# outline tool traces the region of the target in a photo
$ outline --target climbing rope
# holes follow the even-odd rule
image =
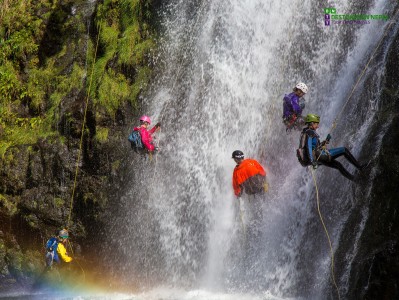
[[[332,280],[337,292],[338,298],[340,300],[340,296],[338,286],[335,279],[334,264],[334,253],[331,240],[327,229],[322,216],[320,209],[320,204],[318,188],[316,179],[314,173],[313,169],[310,167],[316,191],[317,207],[319,217],[327,237],[330,249],[331,259],[331,274]]]
[[[329,139],[331,132],[336,128],[337,122],[340,116],[343,112],[346,106],[349,102],[353,94],[364,75],[369,65],[373,59],[375,54],[380,47],[390,28],[394,22],[392,20],[384,32],[384,33],[380,39],[370,58],[365,66],[362,71],[352,89],[347,99],[339,112],[336,116],[331,126],[327,139]],[[331,256],[331,274],[332,280],[338,295],[338,299],[340,299],[339,289],[335,279],[334,266],[334,253],[331,240],[320,210],[320,202],[317,183],[314,173],[313,167],[310,167],[316,191],[317,206],[319,217],[329,243]],[[326,149],[327,142],[322,146],[322,150],[316,161],[318,161],[321,155]],[[393,18],[394,21],[399,12],[399,8],[398,8]]]
[[[80,141],[79,148],[78,156],[76,164],[74,180],[73,188],[71,197],[70,202],[70,211],[69,213],[67,222],[66,227],[68,229],[70,224],[73,207],[74,197],[76,188],[77,180],[79,169],[79,163],[81,158],[83,141],[85,129],[86,119],[88,108],[89,98],[92,84],[93,80],[93,76],[94,72],[96,59],[100,36],[100,26],[98,26],[98,34],[96,44],[90,77],[89,86],[87,92],[85,103],[86,104],[84,112],[84,116],[82,125]]]
[[[70,249],[71,255],[74,259],[72,260],[75,261],[77,265],[78,265],[81,270],[83,275],[83,280],[82,278],[81,283],[85,282],[86,278],[86,274],[83,268],[79,262],[75,257],[73,249],[71,243],[70,244],[69,239],[67,239],[67,243]]]
[[[239,207],[240,219],[243,231],[244,237],[245,240],[246,238],[246,228],[244,220],[244,212],[242,207],[244,204],[244,202],[239,199],[238,198],[239,203],[238,205]]]
[[[160,127],[155,131],[158,131],[159,132],[157,144],[158,144],[158,147],[160,150],[159,146],[160,148],[161,132],[161,127]],[[154,176],[155,176],[157,165],[158,160],[157,159],[158,157],[158,153],[157,152],[159,151],[155,152],[155,161]]]

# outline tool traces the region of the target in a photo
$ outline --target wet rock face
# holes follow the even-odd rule
[[[32,146],[22,146],[11,149],[7,152],[6,159],[0,161],[0,230],[7,233],[0,238],[0,285],[10,286],[21,280],[28,282],[26,273],[33,274],[44,267],[44,242],[59,229],[66,226],[71,212],[71,200],[79,151],[79,141],[70,136],[65,136],[68,140],[65,144],[58,141],[42,140]],[[72,239],[75,246],[82,245],[83,253],[98,240],[91,240],[90,236],[98,236],[102,229],[101,217],[105,210],[110,195],[115,195],[115,190],[124,185],[122,181],[125,167],[128,166],[126,154],[130,150],[126,142],[125,131],[125,124],[110,127],[114,134],[108,141],[100,144],[93,140],[88,133],[84,136],[73,202],[70,226]],[[23,258],[33,250],[39,251],[42,259],[27,260]]]
[[[399,63],[398,52],[399,54],[399,34],[397,34],[391,47],[385,65],[385,75],[383,88],[380,101],[380,108],[377,121],[370,136],[371,140],[378,137],[383,127],[390,124],[383,137],[381,147],[379,151],[375,166],[377,173],[372,183],[372,188],[369,201],[369,216],[358,247],[359,249],[351,271],[347,299],[399,299],[399,195],[399,153],[397,149],[399,142],[399,88],[397,83],[399,79],[399,71],[397,67]]]

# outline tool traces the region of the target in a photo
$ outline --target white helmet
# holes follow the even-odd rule
[[[299,89],[306,94],[308,91],[308,87],[306,86],[307,85],[301,82],[300,82],[294,87],[298,89]]]

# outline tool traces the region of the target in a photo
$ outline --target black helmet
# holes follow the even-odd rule
[[[242,158],[244,158],[244,154],[243,152],[239,150],[235,150],[232,154],[232,158],[244,159]]]

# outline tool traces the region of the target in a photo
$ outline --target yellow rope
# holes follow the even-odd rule
[[[159,131],[158,142],[157,140],[158,147],[160,150],[159,146],[160,148],[160,143],[161,131],[161,127],[160,127],[155,131]],[[158,152],[159,151],[155,152],[155,162],[154,175],[157,167],[157,162]]]
[[[70,202],[70,210],[66,227],[68,229],[70,224],[73,207],[73,204],[76,187],[78,174],[79,170],[79,164],[81,157],[83,141],[84,134],[85,128],[86,118],[88,107],[89,98],[92,84],[95,65],[100,36],[100,27],[98,27],[98,33],[95,50],[94,55],[94,56],[90,78],[89,85],[85,102],[86,106],[84,112],[84,116],[82,126],[80,142],[78,156],[76,164],[75,172],[74,181],[71,199]]]
[[[83,275],[83,279],[82,282],[85,282],[86,278],[86,276],[85,272],[83,268],[79,262],[74,256],[75,256],[73,251],[71,243],[70,244],[69,239],[67,239],[67,242],[71,252],[71,256],[73,257],[73,261],[75,261],[77,265],[78,265],[81,270]]]
[[[244,221],[244,213],[241,207],[241,203],[240,199],[238,199],[239,203],[240,217],[241,222],[243,230],[244,236],[244,240],[246,237],[246,227]]]
[[[337,115],[332,124],[330,129],[330,133],[334,130],[337,124],[337,121],[340,115],[341,115],[352,96],[355,90],[363,76],[370,63],[374,57],[375,54],[381,45],[383,40],[387,34],[390,28],[395,22],[397,16],[399,12],[399,8],[398,8],[393,18],[393,22],[392,20],[389,25],[385,30],[384,33],[372,54],[369,60],[365,66],[363,70],[351,91],[351,92],[343,106],[341,110]]]
[[[330,248],[331,258],[331,276],[338,295],[338,299],[340,299],[340,296],[338,286],[335,279],[334,264],[334,254],[331,240],[327,229],[322,216],[320,209],[320,204],[318,188],[316,180],[313,169],[310,167],[316,191],[317,207],[318,212],[320,219],[321,222],[327,237]]]

